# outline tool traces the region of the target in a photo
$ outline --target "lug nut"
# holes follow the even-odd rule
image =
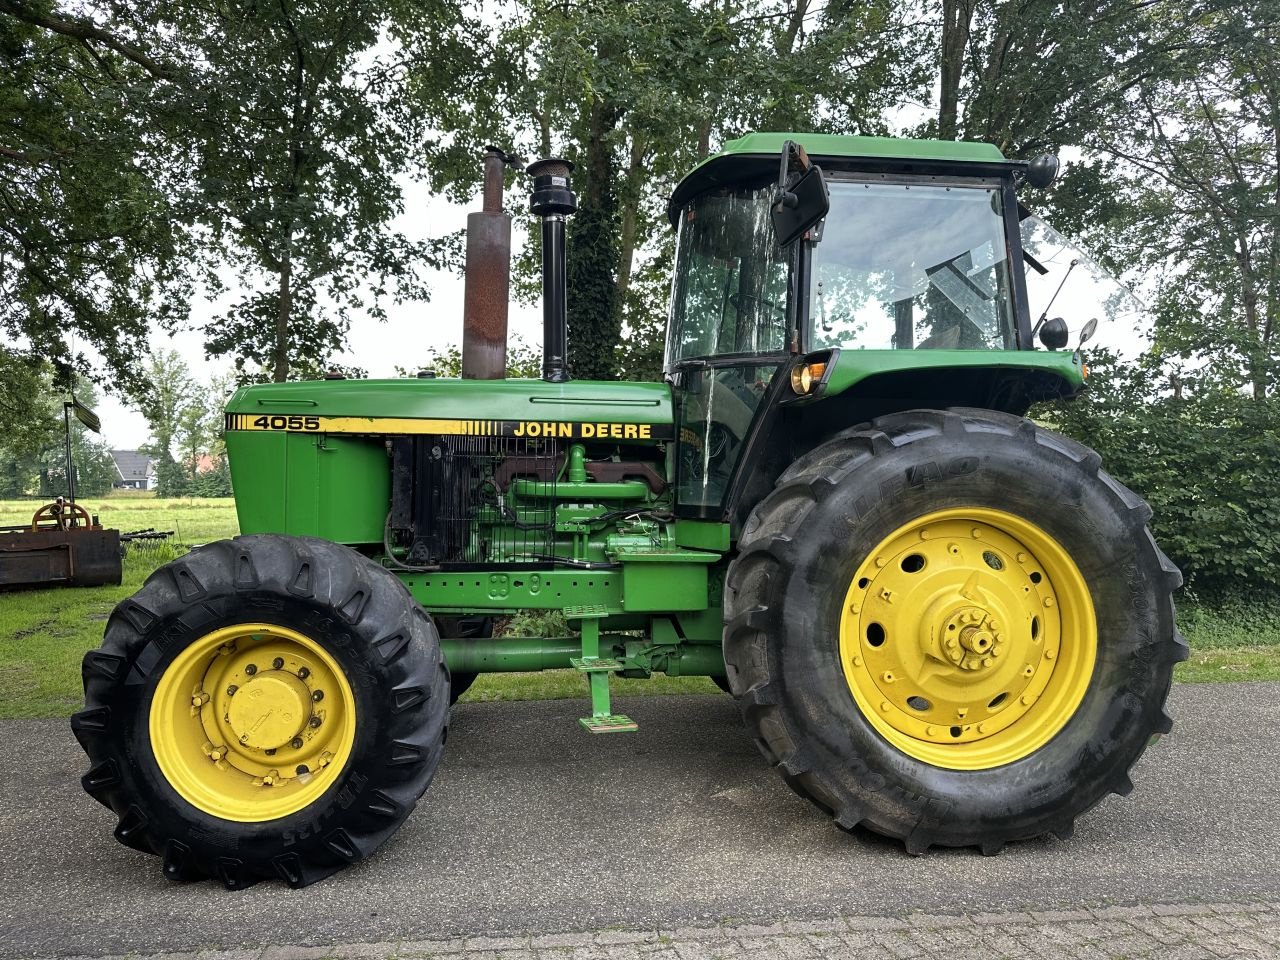
[[[291,748],[298,749],[302,747],[304,740],[300,737],[295,737],[291,742]]]
[[[310,773],[308,766],[305,764],[301,764],[296,767],[296,773],[299,775],[304,775]]]
[[[297,672],[298,677],[305,680],[310,674],[310,670],[306,666],[298,668],[300,669]]]
[[[318,716],[312,716],[309,721],[309,726],[314,729],[320,727],[322,722],[321,718]]]
[[[238,689],[238,685],[232,684],[228,686],[227,691],[227,696],[234,696]]]
[[[257,668],[255,664],[250,663],[245,666],[244,671],[247,675],[252,676],[257,673]]]
[[[321,690],[315,690],[312,694],[313,701],[318,702],[323,700],[324,696],[324,692]]]
[[[269,756],[273,756],[276,752],[276,748],[269,748],[264,750],[264,753]]]
[[[272,665],[274,669],[278,670],[282,668],[284,664],[283,658],[278,657],[273,660]]]

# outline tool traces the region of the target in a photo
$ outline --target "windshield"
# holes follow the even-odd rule
[[[1010,349],[1016,348],[1016,316],[1009,276],[1000,186],[994,183],[952,184],[830,181],[830,210],[813,254],[810,291],[811,349],[834,347],[853,349]]]
[[[739,189],[701,196],[682,212],[677,247],[677,264],[665,361],[668,371],[682,360],[730,354],[757,354],[784,351],[787,345],[788,252],[779,249],[770,230],[769,203],[771,187]]]
[[[1068,240],[1038,217],[1029,216],[1021,221],[1022,249],[1036,262],[1027,264],[1026,275],[1028,301],[1033,324],[1043,315],[1063,318],[1067,323],[1071,346],[1077,342],[1080,329],[1092,318],[1100,321],[1092,343],[1106,347],[1121,357],[1133,359],[1144,351],[1152,324],[1151,314],[1144,304],[1078,245]]]

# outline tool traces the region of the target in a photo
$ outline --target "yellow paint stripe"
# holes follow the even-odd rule
[[[315,429],[288,432],[312,432],[376,434],[425,434],[466,435],[473,422],[459,419],[430,419],[375,417],[317,417],[319,426]],[[278,428],[254,425],[252,415],[243,415],[233,429],[266,432],[286,432]]]
[[[670,424],[631,424],[561,421],[518,421],[374,417],[347,417],[303,416],[287,414],[230,414],[226,421],[228,430],[262,432],[322,433],[381,435],[435,435],[513,437],[522,435],[514,432],[522,427],[555,425],[558,429],[548,437],[611,440],[661,440],[670,437]],[[636,430],[628,437],[614,430]],[[610,428],[610,433],[596,432],[605,427]],[[529,434],[536,438],[540,433]]]

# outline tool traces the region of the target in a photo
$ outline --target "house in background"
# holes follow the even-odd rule
[[[119,477],[113,484],[114,488],[141,490],[150,490],[155,488],[155,475],[151,458],[137,451],[110,450]]]

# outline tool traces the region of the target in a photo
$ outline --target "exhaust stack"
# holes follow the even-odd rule
[[[467,220],[461,377],[465,379],[493,380],[505,378],[508,324],[511,242],[511,217],[503,211],[503,179],[506,165],[515,161],[496,146],[489,146],[484,157],[483,210],[469,214]]]
[[[566,306],[567,288],[566,265],[566,218],[576,211],[576,198],[569,185],[569,175],[574,167],[569,161],[558,158],[547,158],[531,164],[527,171],[534,179],[530,205],[531,212],[542,219],[543,310],[544,316],[543,380],[560,383],[571,379],[567,363],[567,325]]]

